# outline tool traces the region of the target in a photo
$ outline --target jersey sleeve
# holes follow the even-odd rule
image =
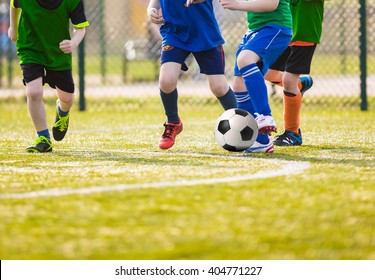
[[[69,15],[72,23],[75,28],[83,28],[89,26],[89,24],[87,20],[84,11],[84,7],[83,2],[84,1],[80,0],[78,4]],[[15,1],[17,0],[13,0]]]
[[[21,8],[19,1],[20,0],[11,0],[11,4],[10,2],[11,7],[16,8]]]

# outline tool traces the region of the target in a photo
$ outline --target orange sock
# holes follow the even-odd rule
[[[302,103],[302,96],[299,92],[296,96],[290,93],[284,91],[284,126],[285,130],[291,131],[297,134],[300,126],[300,114]]]

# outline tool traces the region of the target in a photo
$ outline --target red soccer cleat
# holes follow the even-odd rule
[[[162,135],[159,140],[159,148],[162,149],[168,149],[172,147],[174,145],[176,136],[183,130],[183,125],[181,121],[181,119],[179,124],[169,123],[164,123],[164,125],[165,129],[163,134]]]

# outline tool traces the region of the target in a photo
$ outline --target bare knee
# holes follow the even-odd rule
[[[73,106],[74,100],[74,94],[72,93],[66,92],[56,87],[58,97],[60,105],[60,108],[64,111],[68,111]]]
[[[229,85],[227,83],[224,83],[220,84],[210,84],[210,89],[215,96],[219,97],[223,96],[227,93],[229,89]]]
[[[169,93],[176,89],[177,85],[177,82],[169,78],[164,75],[164,76],[161,75],[159,79],[159,87],[163,92],[168,93]]]
[[[33,101],[39,101],[43,99],[43,88],[41,87],[32,86],[28,86],[26,90],[26,92],[28,100]]]
[[[173,62],[167,62],[161,65],[161,66],[159,78],[159,87],[162,91],[166,93],[170,93],[176,89],[178,80],[180,75],[181,68],[181,64]]]
[[[69,106],[72,106],[74,102],[74,95],[72,94],[61,94],[60,93],[59,98],[60,103],[63,103]]]
[[[298,85],[299,75],[286,73],[283,77],[283,82],[284,90],[288,92],[297,94],[299,90],[298,87]]]

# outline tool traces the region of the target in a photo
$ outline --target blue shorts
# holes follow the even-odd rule
[[[167,46],[163,46],[161,56],[161,64],[168,62],[175,62],[181,64],[181,69],[187,72],[188,68],[185,62],[186,58],[192,53],[198,64],[200,69],[200,73],[208,75],[217,75],[224,74],[225,70],[225,62],[224,49],[220,46],[205,51],[195,52],[188,51],[169,45],[165,45]]]
[[[278,58],[288,46],[292,37],[292,29],[277,25],[268,25],[254,31],[249,31],[243,36],[242,40],[239,45],[236,54],[236,59],[242,50],[250,50],[256,53],[262,60],[257,64],[264,75],[267,72],[269,68]],[[234,75],[237,76],[241,75],[236,61],[234,69]]]

